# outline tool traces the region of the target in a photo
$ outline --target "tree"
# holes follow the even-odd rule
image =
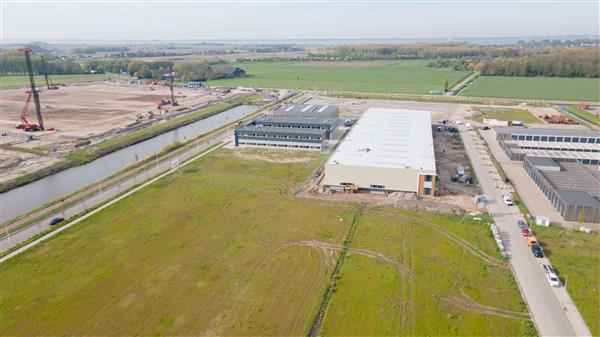
[[[153,78],[153,73],[151,69],[148,66],[144,65],[143,65],[137,73],[137,76],[138,78],[151,79]]]

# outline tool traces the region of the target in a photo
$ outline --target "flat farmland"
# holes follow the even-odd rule
[[[68,84],[97,81],[103,81],[110,78],[115,80],[127,78],[127,76],[116,74],[74,74],[72,75],[49,75],[52,82],[56,84],[61,83]],[[8,75],[6,76],[0,76],[0,89],[9,88],[28,87],[30,84],[28,75]],[[36,87],[45,88],[45,80],[43,75],[35,75],[34,80],[36,84]]]
[[[571,101],[592,101],[596,102],[600,101],[600,79],[596,78],[561,78],[539,77],[518,77],[496,76],[480,76],[459,95],[464,96],[490,97],[511,98],[534,99],[564,100]]]
[[[0,266],[3,285],[0,289],[0,335],[305,335],[310,330],[343,247],[349,246],[349,255],[342,261],[341,276],[325,316],[320,335],[438,334],[443,335],[521,335],[529,322],[505,262],[498,259],[486,225],[457,217],[416,214],[388,208],[363,209],[360,205],[295,198],[293,193],[325,157],[310,153],[219,149],[143,190],[74,226],[46,242]],[[354,224],[357,229],[351,242],[344,241]]]
[[[444,80],[448,79],[450,87],[470,73],[465,71],[457,71],[447,68],[435,68],[427,67],[427,61],[416,60],[408,61],[367,61],[333,62],[251,62],[234,64],[246,71],[248,77],[209,81],[207,85],[285,88],[311,90],[325,90],[390,93],[426,94],[433,89],[443,90]]]

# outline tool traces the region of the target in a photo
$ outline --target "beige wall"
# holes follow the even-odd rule
[[[419,175],[436,175],[433,172],[427,171],[408,169],[359,166],[353,166],[334,164],[325,164],[325,176],[323,182],[326,185],[340,185],[341,182],[357,184],[360,188],[371,188],[370,185],[383,185],[388,190],[392,190],[414,192],[419,193]]]

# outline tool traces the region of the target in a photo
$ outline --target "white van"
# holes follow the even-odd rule
[[[509,206],[513,206],[514,204],[514,202],[512,198],[509,194],[504,194],[503,196],[503,200],[506,205]]]

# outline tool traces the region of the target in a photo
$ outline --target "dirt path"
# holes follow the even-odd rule
[[[502,317],[507,318],[521,320],[531,320],[531,317],[529,313],[520,312],[508,310],[498,308],[481,304],[475,301],[465,294],[463,290],[461,289],[459,294],[455,296],[444,299],[445,302],[452,306],[465,311],[480,313]]]

